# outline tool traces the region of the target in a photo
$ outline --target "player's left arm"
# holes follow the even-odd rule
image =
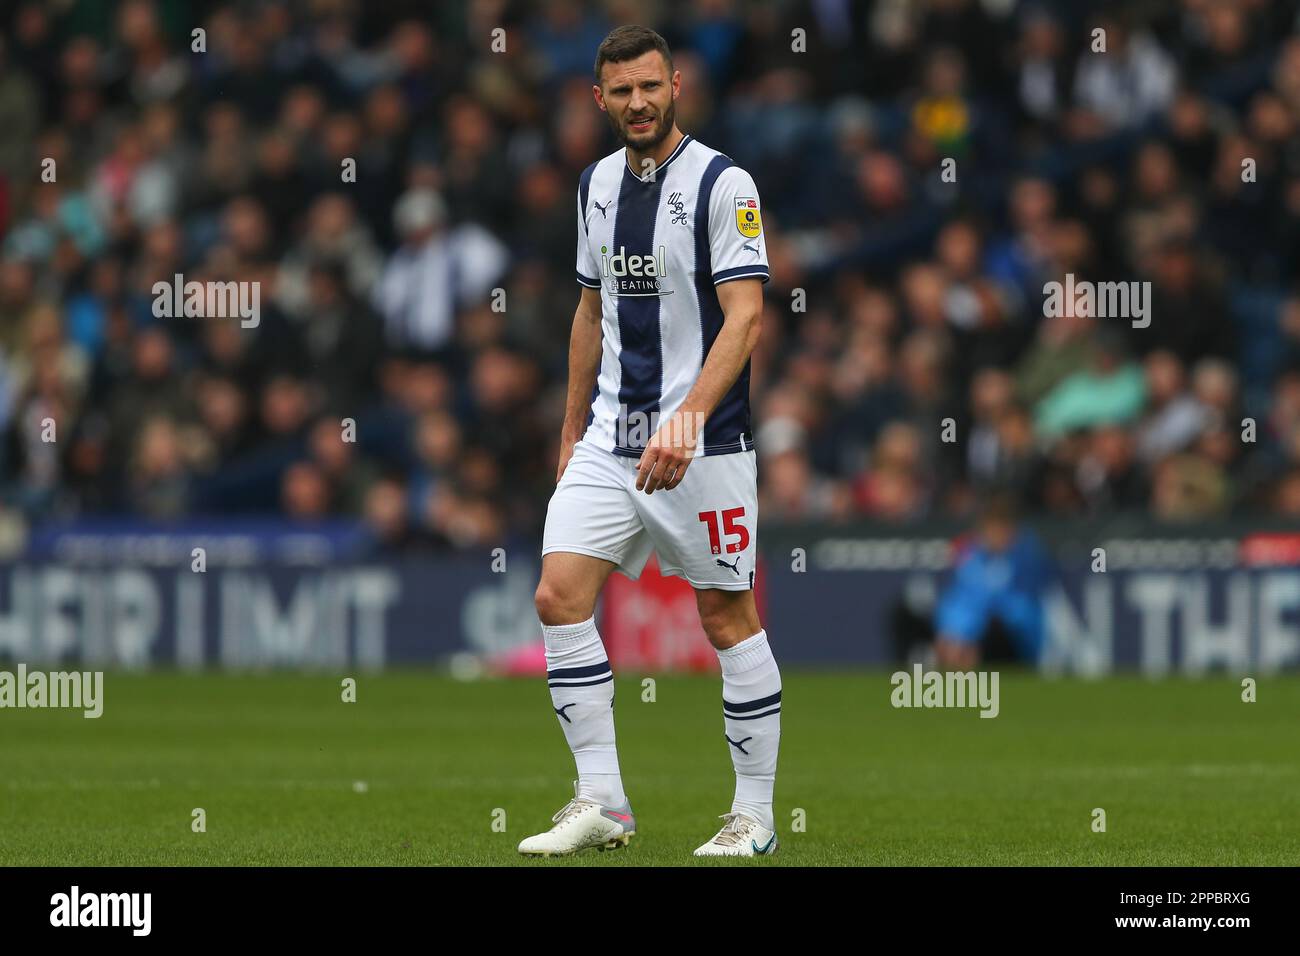
[[[663,424],[648,443],[638,466],[637,489],[650,493],[658,489],[671,490],[681,482],[695,452],[698,436],[703,424],[738,378],[757,343],[760,334],[763,303],[761,279],[747,278],[728,281],[717,286],[718,299],[724,315],[723,325],[711,347],[696,382],[671,420]]]
[[[637,489],[650,493],[657,489],[672,490],[682,481],[696,450],[704,423],[740,375],[759,337],[762,306],[761,285],[770,278],[758,191],[752,177],[743,168],[733,165],[723,170],[717,177],[708,201],[708,237],[711,274],[725,321],[711,346],[695,384],[679,408],[649,441],[638,465]]]

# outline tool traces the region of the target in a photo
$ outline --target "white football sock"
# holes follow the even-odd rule
[[[617,757],[613,711],[614,689],[612,672],[593,617],[579,623],[554,626],[543,625],[548,683],[554,708],[575,761],[579,779],[578,796],[617,809],[626,803]]]
[[[726,650],[717,650],[723,677],[723,699],[725,731],[737,779],[732,811],[755,818],[765,827],[775,830],[772,803],[780,735],[781,680],[778,668],[770,649],[765,631],[761,631]]]

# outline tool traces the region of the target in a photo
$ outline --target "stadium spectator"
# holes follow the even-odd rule
[[[396,548],[472,547],[496,534],[537,534],[553,474],[572,306],[573,198],[581,170],[614,147],[589,92],[592,51],[614,20],[634,15],[626,4],[588,2],[446,5],[173,3],[163,0],[49,5],[23,0],[0,11],[0,507],[33,522],[120,511],[173,517],[209,511],[360,516]],[[1169,517],[1293,513],[1300,446],[1300,154],[1299,1],[1079,5],[1050,0],[741,4],[724,1],[636,8],[670,39],[685,77],[682,124],[753,171],[765,199],[771,271],[763,335],[751,366],[765,520],[964,520],[989,489],[1012,488],[1031,512],[1069,517],[1134,511]],[[175,277],[261,283],[261,322],[154,317],[152,285]],[[1149,326],[1065,305],[1062,315],[1044,316],[1045,284],[1075,280],[1151,282]],[[325,443],[345,417],[357,422],[357,443]],[[793,27],[806,28],[809,53],[791,51]],[[59,443],[41,441],[44,420],[56,420]],[[493,27],[507,29],[506,51],[490,48]],[[1244,417],[1258,422],[1257,441],[1241,439]],[[205,27],[206,50],[193,49],[193,27]]]
[[[375,302],[386,324],[388,342],[395,347],[437,353],[446,349],[454,336],[456,310],[483,298],[503,271],[507,260],[504,245],[476,224],[466,224],[451,231],[447,230],[447,209],[440,195],[429,188],[412,189],[398,200],[393,219],[402,244],[389,260],[376,288]]]
[[[1022,662],[1036,663],[1042,653],[1045,637],[1043,598],[1050,562],[1034,534],[1019,525],[1011,500],[999,495],[986,503],[980,517],[974,540],[963,544],[948,586],[940,595],[935,615],[935,663],[942,668],[967,671],[982,663]]]

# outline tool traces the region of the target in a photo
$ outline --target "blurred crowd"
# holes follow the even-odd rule
[[[1300,515],[1300,0],[1059,0],[695,0],[687,2],[252,0],[16,0],[0,18],[0,508],[30,523],[88,515],[279,514],[298,521],[360,516],[389,549],[472,546],[539,531],[553,482],[573,306],[574,193],[581,170],[617,146],[590,95],[595,48],[612,25],[646,22],[667,37],[684,79],[677,124],[749,169],[763,194],[772,280],[752,377],[764,520],[904,520],[969,513],[984,490],[1012,490],[1030,512],[1082,515],[1131,511],[1187,521],[1248,512]],[[156,317],[153,285],[179,274],[186,280],[260,282],[260,321]],[[1149,326],[1076,308],[1044,318],[1044,284],[1071,274],[1078,280],[1150,282]]]

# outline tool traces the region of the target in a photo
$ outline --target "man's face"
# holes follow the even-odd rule
[[[607,114],[615,133],[626,146],[639,151],[650,150],[663,140],[673,128],[675,116],[675,100],[680,88],[680,71],[669,74],[668,63],[658,51],[652,50],[635,59],[617,63],[606,63],[602,68],[602,84],[593,88],[596,101]]]
[[[1015,526],[1012,522],[999,518],[990,517],[983,520],[981,524],[981,537],[986,548],[991,552],[1000,553],[1007,551],[1011,546],[1015,537]]]

